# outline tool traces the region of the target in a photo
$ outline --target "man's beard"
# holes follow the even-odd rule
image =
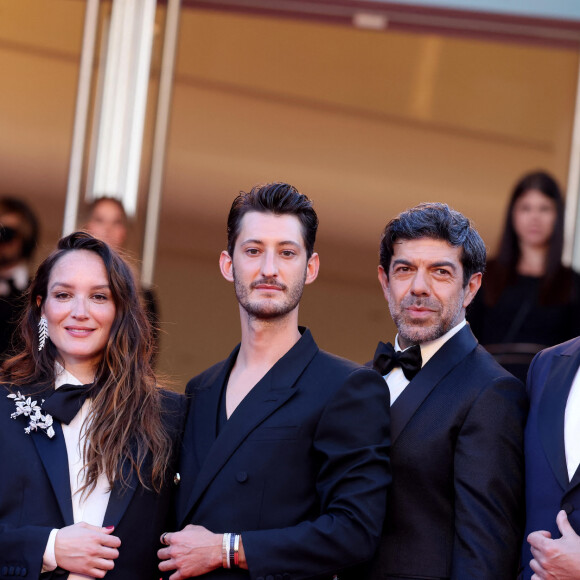
[[[433,298],[408,296],[403,299],[399,305],[394,305],[394,301],[389,300],[389,309],[399,335],[403,342],[410,345],[421,344],[435,340],[445,334],[455,326],[459,321],[463,305],[464,296],[460,293],[457,302],[444,304]],[[411,306],[424,307],[432,310],[440,316],[434,321],[427,321],[423,324],[419,321],[407,321],[405,309]]]
[[[275,278],[263,278],[254,282],[248,288],[236,277],[235,268],[233,272],[235,292],[239,303],[248,314],[252,318],[260,320],[271,320],[283,317],[293,311],[298,305],[302,296],[305,284],[306,276],[306,269],[302,279],[291,288],[281,283]],[[251,291],[258,285],[265,285],[274,286],[280,289],[278,292],[284,292],[285,301],[279,302],[266,298],[252,301],[250,298]]]

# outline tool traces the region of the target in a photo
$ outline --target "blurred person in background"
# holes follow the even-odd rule
[[[39,223],[33,211],[24,201],[10,197],[0,197],[0,360],[5,359],[11,348],[14,335],[20,316],[24,307],[24,300],[23,295],[30,283],[30,263],[37,245],[39,233]]]
[[[107,243],[116,251],[122,251],[126,243],[128,232],[128,219],[123,205],[121,201],[115,198],[109,197],[101,197],[93,201],[89,208],[88,219],[85,227],[91,234]]]
[[[524,381],[533,356],[543,348],[563,342],[580,334],[580,276],[562,264],[564,205],[559,186],[552,176],[542,171],[526,174],[516,185],[509,203],[504,229],[497,256],[487,264],[486,275],[481,289],[467,313],[468,320],[478,341],[510,372]]]
[[[88,209],[88,217],[84,229],[94,236],[104,241],[116,251],[123,253],[127,239],[129,222],[122,201],[112,197],[101,197],[94,200]],[[159,312],[158,301],[152,288],[141,287],[141,294],[149,321],[152,327],[156,355],[159,349]]]

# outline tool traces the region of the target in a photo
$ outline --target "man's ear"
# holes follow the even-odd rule
[[[306,274],[305,284],[309,284],[313,282],[317,278],[319,270],[320,263],[319,259],[319,255],[317,253],[313,253],[308,261],[307,265]]]
[[[473,274],[468,282],[463,302],[463,308],[467,308],[467,306],[471,303],[477,292],[481,286],[482,280],[482,272],[477,273]]]
[[[233,274],[233,263],[232,259],[227,251],[222,251],[220,255],[219,262],[220,270],[224,278],[228,281],[233,282],[234,279]]]
[[[378,267],[378,279],[380,284],[383,291],[384,296],[388,301],[388,296],[389,280],[387,274],[384,269],[380,264]]]

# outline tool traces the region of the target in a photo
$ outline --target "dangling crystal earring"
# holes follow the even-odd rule
[[[42,315],[38,323],[39,341],[39,345],[38,350],[40,351],[44,349],[46,339],[49,337],[48,332],[48,327],[46,318]]]

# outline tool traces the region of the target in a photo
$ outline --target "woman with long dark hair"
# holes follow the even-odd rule
[[[539,171],[524,176],[516,185],[510,199],[498,255],[488,263],[482,287],[467,315],[474,333],[482,345],[486,347],[504,367],[524,381],[532,357],[541,349],[562,342],[580,334],[580,278],[575,272],[562,264],[564,205],[559,186],[549,174]]]
[[[58,248],[40,265],[30,288],[27,308],[21,327],[24,350],[3,364],[0,392],[0,460],[4,468],[0,484],[0,570],[29,579],[59,577],[67,571],[69,579],[98,578],[139,580],[159,578],[156,553],[161,532],[169,525],[167,521],[174,482],[174,451],[178,446],[184,411],[183,397],[159,387],[151,367],[151,333],[130,268],[111,248],[87,233],[78,232],[60,240]]]

